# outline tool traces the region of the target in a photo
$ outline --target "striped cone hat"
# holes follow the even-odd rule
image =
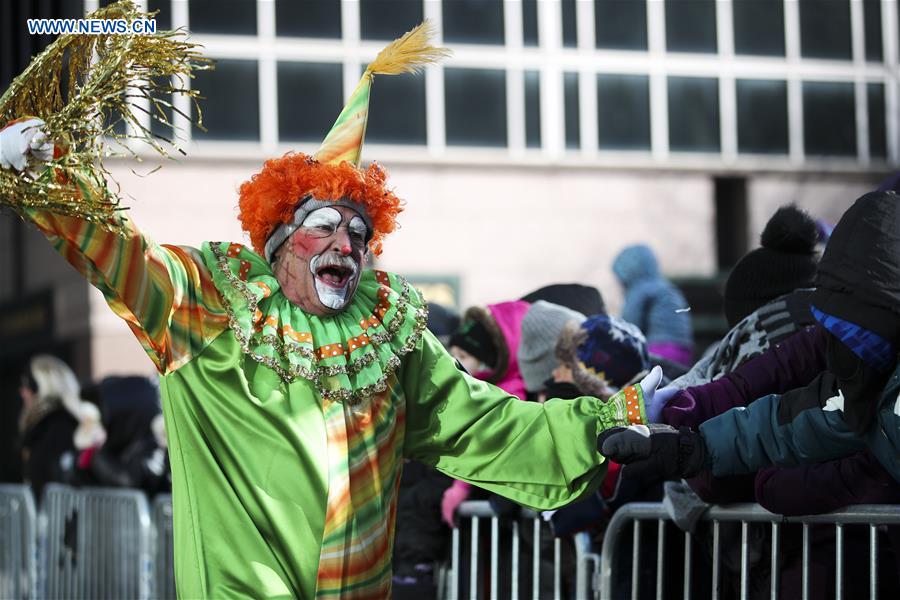
[[[434,31],[427,20],[384,48],[367,68],[363,74],[360,81],[314,157],[322,163],[337,164],[346,161],[358,166],[367,124],[370,92],[375,75],[388,75],[418,72],[424,65],[437,62],[449,54],[448,50],[427,44]]]
[[[349,206],[359,211],[368,226],[371,236],[366,246],[375,254],[380,254],[383,237],[396,229],[396,217],[402,210],[401,202],[387,185],[385,171],[375,163],[364,169],[360,168],[360,157],[367,124],[370,92],[375,75],[387,75],[418,72],[424,65],[436,62],[449,55],[449,50],[428,45],[433,31],[427,20],[385,47],[367,67],[354,91],[315,155],[311,157],[302,153],[289,153],[279,158],[267,160],[261,171],[240,186],[239,217],[243,229],[249,233],[254,250],[271,262],[278,248],[302,223],[308,212],[329,204]]]

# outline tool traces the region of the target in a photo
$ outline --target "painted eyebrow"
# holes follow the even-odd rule
[[[306,217],[301,225],[307,227],[312,227],[324,225],[335,227],[341,222],[342,218],[340,212],[333,208],[328,207],[324,207],[315,210]]]
[[[364,235],[368,232],[368,229],[361,217],[355,215],[350,221],[348,225],[348,229],[357,234]]]

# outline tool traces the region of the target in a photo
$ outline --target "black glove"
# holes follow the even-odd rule
[[[670,426],[661,424],[623,426],[604,431],[598,438],[598,450],[609,459],[626,466],[622,476],[635,477],[655,477],[665,479],[678,479],[692,477],[705,468],[707,451],[702,436],[686,427],[677,430]]]

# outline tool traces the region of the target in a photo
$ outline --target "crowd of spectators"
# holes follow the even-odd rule
[[[666,480],[682,481],[701,503],[757,502],[772,512],[788,515],[822,513],[853,504],[900,503],[898,451],[897,352],[900,314],[900,200],[891,190],[864,195],[846,213],[830,238],[811,216],[791,204],[780,208],[767,223],[757,247],[746,254],[730,272],[721,294],[729,331],[709,348],[694,347],[690,308],[678,288],[661,275],[653,250],[647,244],[625,247],[610,266],[622,287],[625,302],[620,314],[609,314],[601,290],[581,282],[548,285],[520,297],[457,311],[432,304],[428,325],[470,376],[492,383],[524,402],[560,402],[586,395],[605,399],[635,384],[643,391],[649,427],[642,437],[602,436],[598,446],[604,455],[629,458],[610,462],[601,488],[576,503],[543,516],[546,535],[565,538],[563,565],[571,563],[571,533],[587,530],[598,544],[610,516],[626,502],[662,499]],[[170,490],[170,476],[157,383],[144,377],[110,377],[83,389],[67,365],[50,355],[37,355],[21,375],[19,433],[24,477],[39,499],[47,482],[143,489],[150,496]],[[394,556],[396,598],[433,593],[435,565],[447,558],[450,531],[458,523],[456,511],[465,500],[484,499],[509,522],[519,517],[519,506],[418,464],[408,463],[402,476]],[[784,597],[799,597],[801,554],[797,533],[789,529],[783,541],[779,586]],[[865,561],[867,537],[849,533],[844,541],[849,567]],[[880,546],[894,572],[879,582],[881,594],[898,589],[895,544]],[[752,590],[769,590],[769,565],[764,557],[752,564]],[[834,593],[832,577],[809,577],[812,598]],[[809,568],[823,574],[834,567],[834,552],[817,552]],[[812,532],[818,548],[835,545],[833,529]],[[765,531],[750,537],[761,558],[769,541]],[[547,543],[528,534],[521,538],[527,556],[531,545]],[[706,450],[700,454],[681,451],[685,439]],[[889,541],[900,541],[895,528],[882,528]],[[563,578],[568,596],[573,592],[571,578]]]

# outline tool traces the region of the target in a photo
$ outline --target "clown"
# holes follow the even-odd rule
[[[173,479],[176,580],[180,597],[381,598],[391,595],[391,549],[402,459],[417,459],[457,479],[472,483],[534,508],[551,509],[573,501],[599,485],[605,473],[604,458],[595,450],[598,433],[612,426],[640,422],[644,411],[638,395],[603,401],[587,397],[567,402],[525,403],[466,374],[427,330],[424,302],[401,276],[363,268],[367,253],[380,254],[384,237],[394,230],[401,207],[380,166],[359,167],[373,74],[402,72],[441,56],[420,26],[386,48],[370,66],[316,155],[292,153],[269,161],[240,188],[239,217],[254,246],[208,241],[200,249],[156,244],[122,214],[114,233],[79,218],[23,205],[18,212],[37,226],[74,267],[104,294],[112,310],[128,324],[159,371]],[[38,137],[43,122],[31,119],[0,131],[3,165],[24,172],[37,169],[51,142]]]

